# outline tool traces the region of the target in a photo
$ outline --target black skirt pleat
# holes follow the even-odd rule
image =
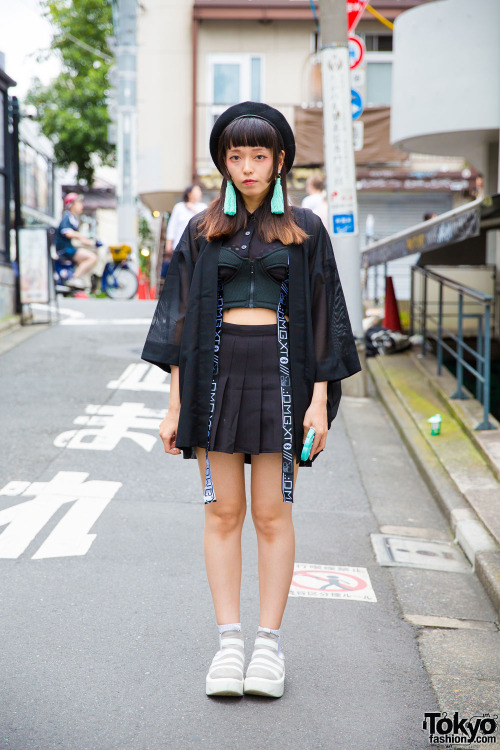
[[[281,398],[279,371],[279,355],[277,335],[277,325],[239,325],[222,322],[216,401],[208,449],[228,453],[240,452],[251,455],[282,451]]]

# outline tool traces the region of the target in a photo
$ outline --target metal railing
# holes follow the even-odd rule
[[[476,398],[483,404],[483,420],[473,429],[478,430],[497,429],[489,420],[490,398],[491,336],[492,309],[494,297],[471,288],[440,275],[423,267],[411,266],[410,335],[415,332],[414,328],[417,309],[419,307],[422,342],[422,355],[426,355],[428,338],[437,342],[438,375],[441,375],[443,362],[443,350],[447,351],[456,360],[456,371],[457,389],[449,398],[456,399],[468,399],[463,389],[464,367],[476,378]],[[477,319],[477,344],[475,349],[464,341],[464,321],[468,319]],[[458,307],[452,313],[444,312],[443,288],[454,290],[458,296]],[[430,280],[438,284],[437,317],[429,312],[428,295],[428,284]],[[444,327],[443,319],[448,316],[458,317],[457,334]],[[415,274],[423,276],[420,303],[415,301]],[[479,304],[483,312],[466,313],[463,306],[472,300],[475,310]],[[476,360],[476,368],[465,360],[464,352],[469,354]],[[456,350],[443,340],[445,336],[456,343]],[[436,332],[430,330],[429,321],[438,327]]]

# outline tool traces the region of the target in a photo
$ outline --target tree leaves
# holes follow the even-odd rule
[[[107,43],[113,33],[111,7],[105,0],[42,0],[41,5],[54,30],[50,51],[59,56],[62,62],[62,73],[45,87],[36,79],[26,98],[26,103],[35,105],[42,131],[53,143],[57,162],[66,168],[72,161],[78,165],[78,177],[92,185],[96,158],[105,164],[112,164],[114,160],[114,147],[108,143],[108,125],[110,121],[107,109],[107,98],[110,87],[108,73],[114,57]]]

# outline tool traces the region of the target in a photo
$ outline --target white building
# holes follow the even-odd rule
[[[402,14],[395,23],[395,57],[392,98],[391,144],[406,151],[463,156],[484,175],[484,191],[487,196],[500,192],[499,143],[500,117],[500,3],[496,0],[482,0],[480,7],[465,0],[442,0],[417,7]],[[500,271],[500,230],[487,232],[486,263],[494,263]]]
[[[215,118],[231,104],[248,99],[262,100],[282,110],[296,132],[297,146],[296,166],[289,178],[291,195],[298,201],[304,196],[304,182],[310,171],[322,165],[322,141],[321,95],[317,74],[318,29],[309,0],[142,0],[138,17],[138,196],[152,210],[169,211],[190,182],[200,182],[208,199],[218,188],[221,179],[210,158],[208,147],[209,134]],[[476,172],[468,167],[460,153],[444,157],[408,153],[390,146],[389,137],[392,92],[391,81],[394,56],[391,31],[366,10],[355,32],[364,38],[367,50],[367,102],[362,118],[365,125],[365,146],[356,154],[360,226],[362,230],[368,213],[375,216],[375,235],[380,238],[420,221],[425,212],[441,213],[469,200],[476,193]],[[373,5],[391,22],[403,12],[421,5],[424,0],[374,0]]]

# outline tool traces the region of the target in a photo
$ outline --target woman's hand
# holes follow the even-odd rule
[[[179,455],[182,451],[175,447],[179,418],[179,410],[169,408],[165,417],[160,425],[159,433],[164,445],[165,452],[174,455]]]
[[[305,442],[309,429],[313,427],[315,431],[314,439],[309,458],[310,460],[316,454],[325,448],[328,429],[327,414],[326,403],[320,403],[313,400],[310,405],[305,414],[303,424],[304,428],[303,443]]]

